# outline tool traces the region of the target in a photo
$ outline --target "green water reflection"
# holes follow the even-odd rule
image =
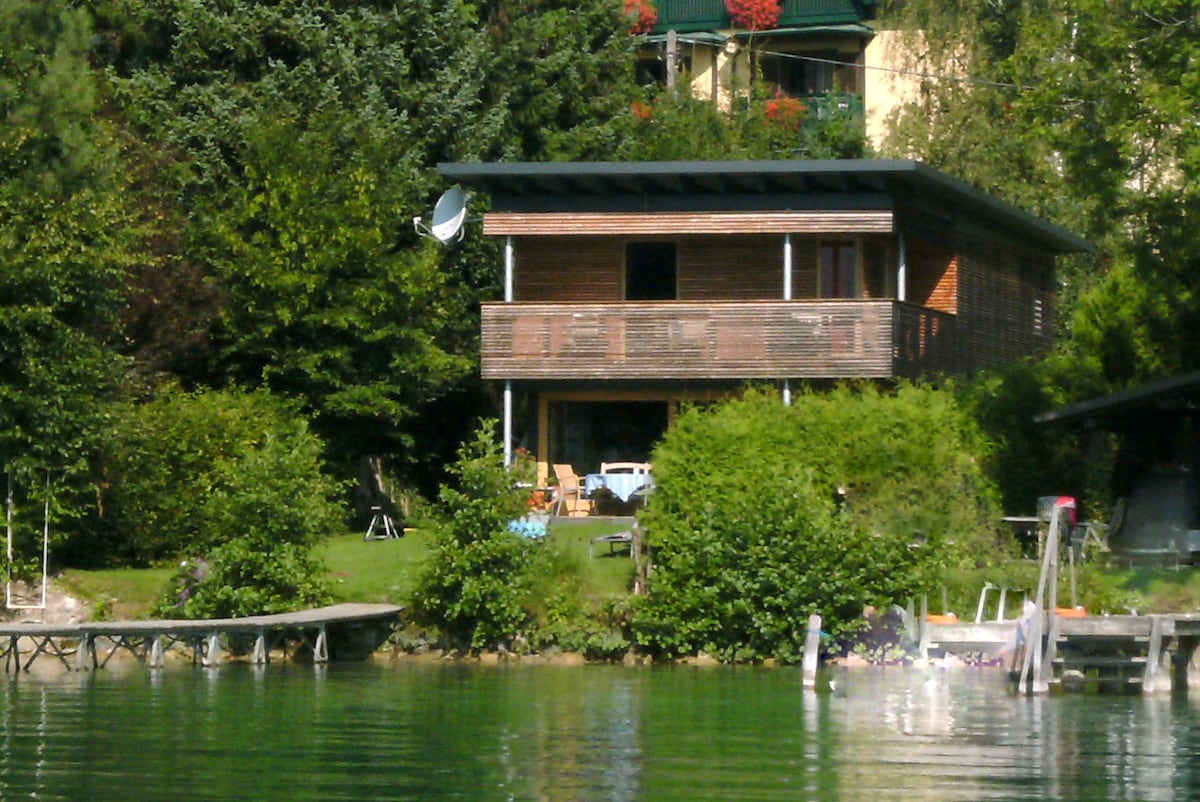
[[[805,693],[795,669],[719,668],[507,667],[404,663],[328,667],[227,665],[213,671],[178,666],[158,673],[136,668],[47,678],[5,677],[0,704],[0,799],[566,800],[1006,800],[1186,799],[1200,797],[1198,710],[1193,703],[1161,697],[1013,697],[993,670],[860,670],[830,674],[833,688]]]

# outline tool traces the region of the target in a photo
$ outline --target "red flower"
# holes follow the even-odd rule
[[[656,23],[658,18],[657,12],[651,0],[624,0],[624,15],[631,23],[630,33],[635,34],[648,33]]]
[[[634,116],[641,121],[647,121],[652,118],[653,109],[650,105],[644,102],[635,100],[631,105],[631,109]]]
[[[786,128],[799,128],[803,122],[808,110],[806,105],[796,98],[780,95],[765,104],[765,115],[768,121]]]
[[[735,27],[755,31],[771,29],[777,26],[781,13],[781,5],[780,0],[725,0],[726,7],[730,14],[732,22]]]

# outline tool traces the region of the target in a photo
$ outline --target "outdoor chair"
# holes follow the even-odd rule
[[[565,513],[568,517],[582,517],[591,514],[592,502],[584,495],[584,487],[580,477],[576,475],[572,466],[568,464],[554,464],[553,468],[557,483],[554,511],[554,516],[561,516]]]
[[[635,462],[602,462],[600,473],[627,473],[641,474],[650,473],[651,469],[651,463]]]

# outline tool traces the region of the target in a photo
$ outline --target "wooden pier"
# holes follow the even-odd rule
[[[1200,614],[1124,615],[1070,617],[1042,614],[1039,622],[1031,614],[1019,620],[978,623],[924,623],[921,634],[922,653],[977,654],[1002,660],[1019,692],[1039,695],[1055,687],[1070,690],[1188,694],[1189,667],[1200,643]]]
[[[272,652],[281,651],[285,660],[302,656],[318,664],[334,659],[361,659],[383,643],[394,628],[403,608],[382,604],[342,604],[290,613],[229,619],[92,622],[74,624],[0,623],[0,657],[4,658],[6,674],[28,671],[39,657],[59,660],[67,669],[83,671],[103,668],[118,652],[126,651],[151,668],[162,668],[166,650],[177,646],[190,652],[192,662],[208,667],[219,665],[223,654],[245,658],[256,664],[269,663]]]

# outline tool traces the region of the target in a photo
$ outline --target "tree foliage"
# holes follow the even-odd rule
[[[948,563],[973,563],[999,551],[994,528],[999,519],[998,506],[979,465],[984,443],[950,392],[905,385],[889,396],[869,387],[839,387],[828,394],[804,393],[788,408],[773,394],[750,392],[745,398],[684,412],[654,452],[656,491],[643,519],[654,551],[651,594],[635,622],[641,644],[672,655],[706,651],[724,659],[798,658],[810,613],[821,614],[825,631],[840,635],[856,631],[865,605],[884,606],[935,586]]]
[[[1192,122],[1200,113],[1200,91],[1194,66],[1200,50],[1197,14],[1191,5],[1159,0],[1114,5],[1103,0],[936,3],[923,0],[893,6],[894,20],[909,31],[914,70],[924,75],[919,100],[898,116],[888,152],[913,154],[1093,239],[1099,246],[1098,258],[1068,263],[1063,294],[1077,369],[1091,372],[1111,389],[1172,372],[1200,367],[1192,343],[1199,332],[1195,227],[1186,223],[1200,205],[1195,175],[1200,168],[1200,132]]]
[[[86,59],[92,33],[88,14],[63,2],[12,1],[0,8],[0,147],[0,469],[14,481],[16,543],[37,545],[39,565],[43,502],[51,502],[49,529],[54,540],[81,518],[94,499],[86,473],[111,400],[119,396],[124,365],[117,349],[122,339],[119,318],[127,272],[139,261],[146,226],[129,195],[128,165],[120,131],[102,112],[99,87]]]
[[[341,513],[335,500],[341,488],[322,473],[322,444],[293,406],[264,392],[211,391],[196,393],[168,392],[148,403],[127,404],[116,411],[105,464],[109,484],[104,495],[104,524],[110,557],[142,565],[189,556],[208,556],[229,542],[249,537],[260,544],[290,544],[306,549],[326,535],[340,530]]]
[[[443,486],[440,499],[445,512],[435,531],[435,543],[422,570],[413,597],[413,611],[418,622],[436,628],[452,647],[478,649],[509,645],[531,622],[532,593],[543,555],[537,544],[510,531],[509,525],[527,511],[527,489],[516,488],[513,475],[505,468],[495,433],[495,420],[483,424],[472,439],[464,444],[452,469],[452,483]]]

